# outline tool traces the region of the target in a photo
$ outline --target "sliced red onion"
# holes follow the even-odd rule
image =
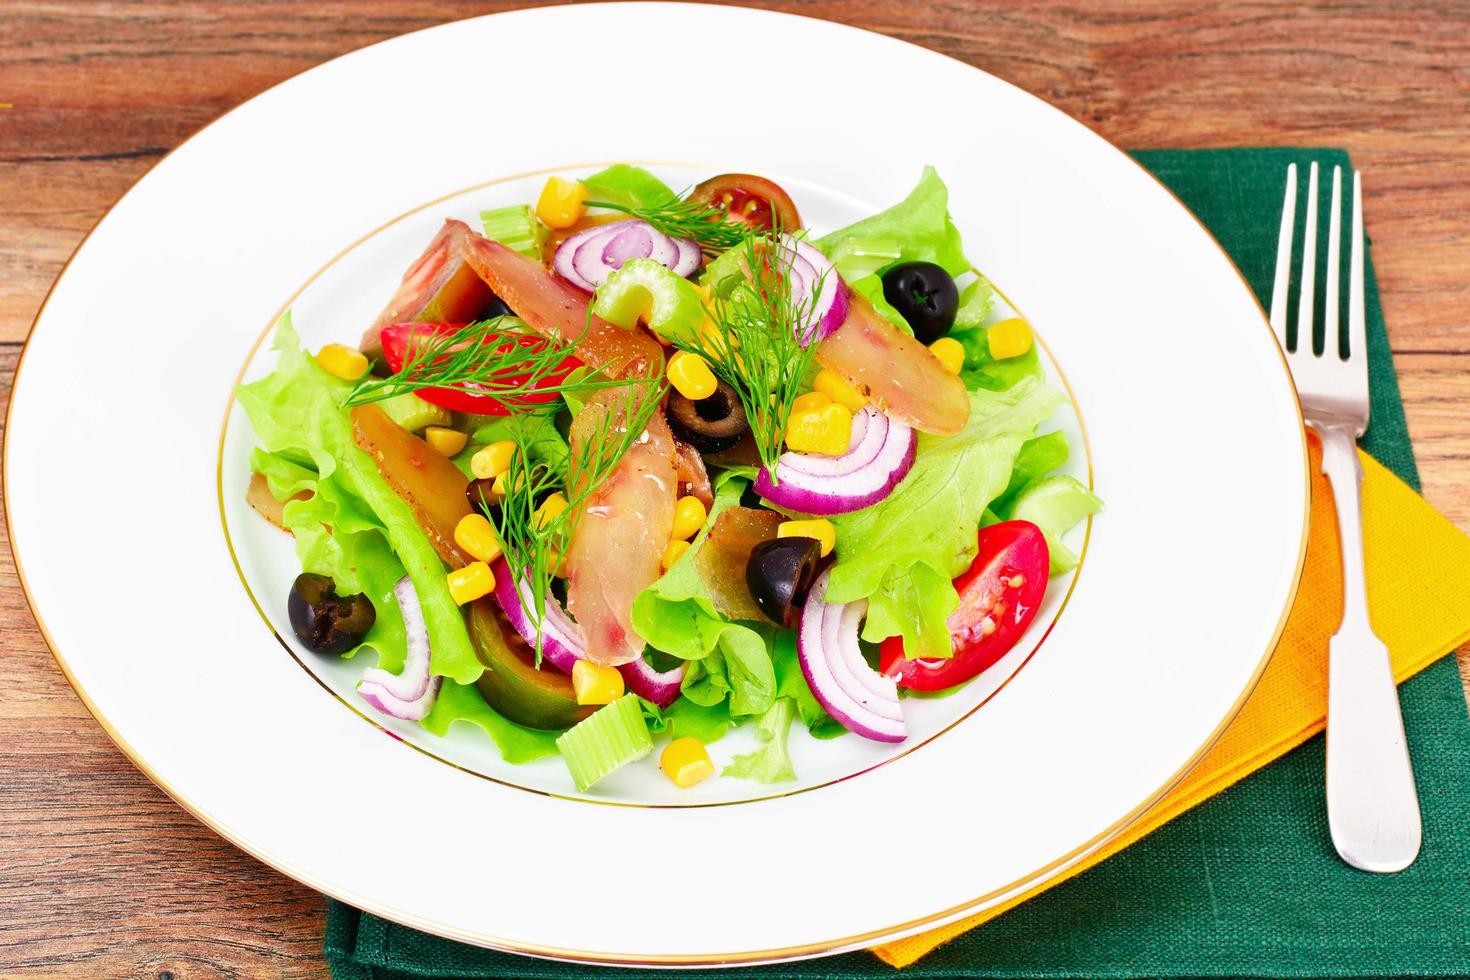
[[[554,271],[578,287],[591,292],[604,283],[612,273],[634,258],[649,258],[685,277],[699,266],[700,254],[698,244],[684,239],[675,239],[659,231],[646,222],[636,219],[626,219],[588,228],[568,237],[557,248],[553,261]]]
[[[581,630],[554,598],[548,596],[541,638],[543,657],[559,670],[570,675],[576,661],[587,658],[585,640]],[[618,666],[628,690],[661,707],[669,707],[679,696],[686,665],[681,663],[669,671],[658,672],[643,658]],[[511,624],[526,642],[534,647],[537,633],[534,621],[527,611],[534,597],[523,579],[517,587],[505,560],[501,557],[491,566],[496,583],[493,595]]]
[[[667,671],[659,672],[643,657],[617,667],[629,691],[662,708],[672,705],[679,697],[686,667],[682,662]]]
[[[849,309],[849,290],[832,264],[820,250],[803,239],[788,234],[781,237],[790,269],[792,304],[796,310],[809,311],[798,329],[798,338],[804,347],[823,340],[845,322]],[[811,297],[820,285],[815,301]]]
[[[698,243],[691,239],[685,238],[673,238],[680,253],[675,265],[671,268],[677,276],[687,277],[700,268],[703,258],[702,251]]]
[[[830,574],[827,570],[814,583],[803,609],[798,636],[798,658],[804,676],[814,696],[830,715],[850,731],[875,741],[902,742],[908,736],[895,681],[871,668],[864,659],[858,640],[858,631],[867,609],[867,600],[841,604],[827,603],[825,599]]]
[[[570,674],[575,661],[586,658],[585,641],[580,628],[553,597],[548,596],[541,631],[541,647],[543,657],[565,673]],[[524,580],[517,582],[503,556],[492,565],[495,585],[493,594],[508,620],[525,641],[535,647],[538,628],[527,608],[534,608],[533,594]]]
[[[430,676],[431,647],[427,628],[416,592],[409,578],[405,575],[395,586],[394,592],[404,622],[407,653],[402,671],[396,675],[375,667],[366,670],[357,687],[359,695],[378,711],[396,718],[416,721],[421,720],[430,712],[443,678]]]
[[[854,416],[852,434],[847,452],[840,456],[786,451],[778,460],[776,472],[779,482],[773,482],[764,467],[756,478],[755,490],[762,497],[781,507],[802,513],[823,516],[842,514],[868,507],[886,498],[908,473],[914,463],[917,437],[911,428],[870,408],[865,408]]]

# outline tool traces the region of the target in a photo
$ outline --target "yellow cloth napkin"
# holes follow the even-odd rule
[[[1324,728],[1327,690],[1327,645],[1341,618],[1342,603],[1338,537],[1330,487],[1319,471],[1320,448],[1314,437],[1310,441],[1313,479],[1309,542],[1298,596],[1279,644],[1255,692],[1215,746],[1175,790],[1117,838],[1075,866],[1011,900],[947,926],[874,948],[873,952],[892,966],[908,966],[935,948],[1107,858],[1307,740]],[[1359,451],[1365,474],[1363,486],[1364,529],[1370,614],[1375,629],[1389,647],[1396,680],[1401,682],[1470,639],[1470,540],[1386,468]]]

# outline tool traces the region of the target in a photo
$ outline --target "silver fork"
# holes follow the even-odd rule
[[[1348,351],[1339,350],[1339,299],[1341,168],[1334,166],[1326,265],[1323,354],[1313,354],[1318,192],[1318,164],[1310,165],[1295,350],[1288,349],[1286,325],[1297,188],[1297,165],[1288,166],[1270,320],[1287,358],[1307,422],[1322,440],[1322,468],[1332,487],[1341,544],[1344,603],[1343,619],[1329,646],[1329,689],[1327,723],[1326,795],[1330,832],[1336,850],[1346,863],[1369,872],[1397,872],[1411,865],[1423,840],[1420,810],[1387,648],[1371,627],[1366,600],[1361,521],[1361,472],[1355,442],[1364,434],[1370,415],[1365,323],[1361,175],[1354,173],[1348,313]]]

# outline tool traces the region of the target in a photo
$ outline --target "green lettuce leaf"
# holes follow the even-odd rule
[[[543,412],[532,415],[508,416],[494,419],[479,426],[471,435],[470,446],[478,447],[501,441],[513,439],[519,426],[526,433],[528,449],[534,461],[545,463],[554,470],[564,470],[570,457],[570,448],[567,440],[555,423],[555,413]]]
[[[772,652],[777,682],[777,698],[793,700],[803,722],[811,734],[818,739],[831,739],[845,734],[847,730],[827,713],[812,693],[800,668],[797,650],[797,636],[794,631],[782,630],[777,633]]]
[[[410,508],[382,479],[373,460],[354,443],[350,416],[342,404],[353,385],[324,372],[301,346],[287,313],[277,326],[272,348],[278,352],[277,368],[268,376],[238,389],[237,395],[265,452],[316,471],[315,495],[309,501],[292,501],[285,506],[286,522],[303,533],[296,545],[305,569],[332,575],[343,588],[369,590],[379,617],[396,617],[396,603],[380,591],[383,582],[406,571],[415,587],[430,636],[433,673],[471,684],[484,670],[473,651],[461,611],[449,593],[443,564],[416,522]],[[353,537],[370,532],[382,536],[387,549]],[[381,561],[389,553],[396,558],[397,566]]]
[[[320,480],[316,471],[279,454],[257,448],[252,451],[251,469],[264,475],[274,497],[285,502],[282,521],[293,534],[297,556],[304,571],[331,576],[341,594],[364,593],[374,605],[377,618],[361,645],[343,654],[349,659],[365,648],[376,651],[378,667],[397,674],[406,659],[405,631],[393,589],[405,572],[373,516],[362,512],[359,499],[343,493],[339,480]],[[313,494],[305,500],[290,499],[301,491]]]
[[[650,172],[642,168],[626,164],[616,164],[581,180],[591,200],[605,201],[630,207],[651,208],[666,204],[678,195]]]
[[[727,700],[710,706],[701,705],[686,698],[681,698],[664,710],[649,702],[643,702],[645,715],[650,731],[656,734],[667,733],[671,739],[694,737],[707,746],[724,736],[734,725],[729,713],[729,704]]]
[[[516,724],[506,719],[491,708],[472,684],[460,684],[450,679],[445,679],[431,711],[421,722],[422,727],[438,736],[444,736],[455,721],[472,724],[484,731],[496,744],[506,761],[513,764],[522,764],[545,756],[559,754],[555,743],[560,732],[531,729]]]
[[[1082,520],[1101,511],[1102,500],[1071,476],[1054,476],[1032,482],[1014,500],[1006,511],[999,512],[1005,518],[1031,521],[1041,529],[1049,549],[1052,576],[1069,571],[1077,565],[1079,559],[1062,541],[1062,536]]]
[[[796,713],[795,702],[789,698],[781,697],[756,722],[756,737],[762,744],[753,752],[736,756],[722,771],[723,776],[751,779],[764,783],[773,783],[794,780],[796,775],[790,759],[787,743],[791,722]]]
[[[698,575],[693,560],[714,522],[710,520],[681,558],[664,575],[635,598],[631,612],[631,625],[652,647],[689,662],[682,688],[684,697],[708,708],[729,699],[729,714],[738,717],[764,714],[775,699],[776,681],[768,645],[774,627],[729,621],[719,614]],[[738,503],[746,482],[733,478],[719,486],[710,517]]]
[[[1044,378],[1037,345],[1033,344],[1027,352],[1019,356],[998,361],[991,357],[986,329],[978,327],[970,329],[953,329],[949,335],[960,342],[965,350],[965,357],[960,376],[969,390],[1004,391],[1025,377]]]
[[[955,277],[972,268],[964,254],[960,235],[948,213],[948,189],[933,167],[926,165],[916,186],[905,199],[885,210],[824,236],[816,243],[828,255],[841,254],[848,249],[867,243],[881,242],[885,248],[898,250],[897,262],[927,261],[938,264]],[[912,331],[906,321],[883,297],[881,275],[875,272],[855,279],[847,284],[870,301],[877,311],[907,333]]]
[[[1064,465],[1070,456],[1070,447],[1065,434],[1059,430],[1031,438],[1023,443],[1013,466],[1010,479],[1004,492],[991,503],[990,508],[996,515],[1010,513],[1011,504],[1023,489]]]
[[[951,582],[975,557],[979,522],[989,503],[1006,489],[1020,448],[1063,399],[1059,393],[1034,379],[1025,378],[1003,392],[972,391],[970,417],[964,430],[948,438],[920,434],[915,466],[888,498],[869,508],[833,518],[837,534],[837,563],[831,573],[827,598],[835,602],[870,600],[863,638],[873,642],[901,634],[910,657],[947,657],[951,652],[945,620],[959,602]]]
[[[948,213],[948,189],[932,166],[926,166],[916,186],[903,200],[889,208],[824,236],[816,243],[828,255],[848,239],[866,239],[896,245],[900,250],[902,262],[925,261],[938,264],[955,277],[972,268],[964,254],[960,235]]]

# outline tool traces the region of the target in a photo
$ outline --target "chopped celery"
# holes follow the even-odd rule
[[[657,336],[670,341],[695,337],[705,315],[703,298],[698,287],[652,259],[631,259],[617,270],[597,289],[592,308],[594,314],[621,327],[633,328],[641,315]]]
[[[409,390],[379,401],[378,406],[396,423],[407,431],[416,433],[429,426],[449,426],[454,423],[449,411],[428,402]]]
[[[894,241],[883,239],[847,238],[839,242],[832,250],[828,257],[845,282],[851,283],[866,276],[874,274],[884,267],[902,258],[902,247]]]
[[[1072,476],[1053,476],[1031,484],[1016,497],[1011,507],[1011,518],[1033,522],[1040,528],[1046,540],[1050,554],[1051,574],[1056,575],[1071,570],[1079,562],[1077,557],[1062,541],[1060,537],[1083,519],[1099,512],[1102,508],[1102,501]]]
[[[622,766],[646,757],[652,751],[652,742],[638,696],[627,694],[603,707],[557,738],[556,744],[579,790],[584,791]]]
[[[547,236],[547,229],[535,215],[531,207],[524,205],[515,205],[481,212],[480,217],[486,237],[528,257],[540,259],[541,251]]]

